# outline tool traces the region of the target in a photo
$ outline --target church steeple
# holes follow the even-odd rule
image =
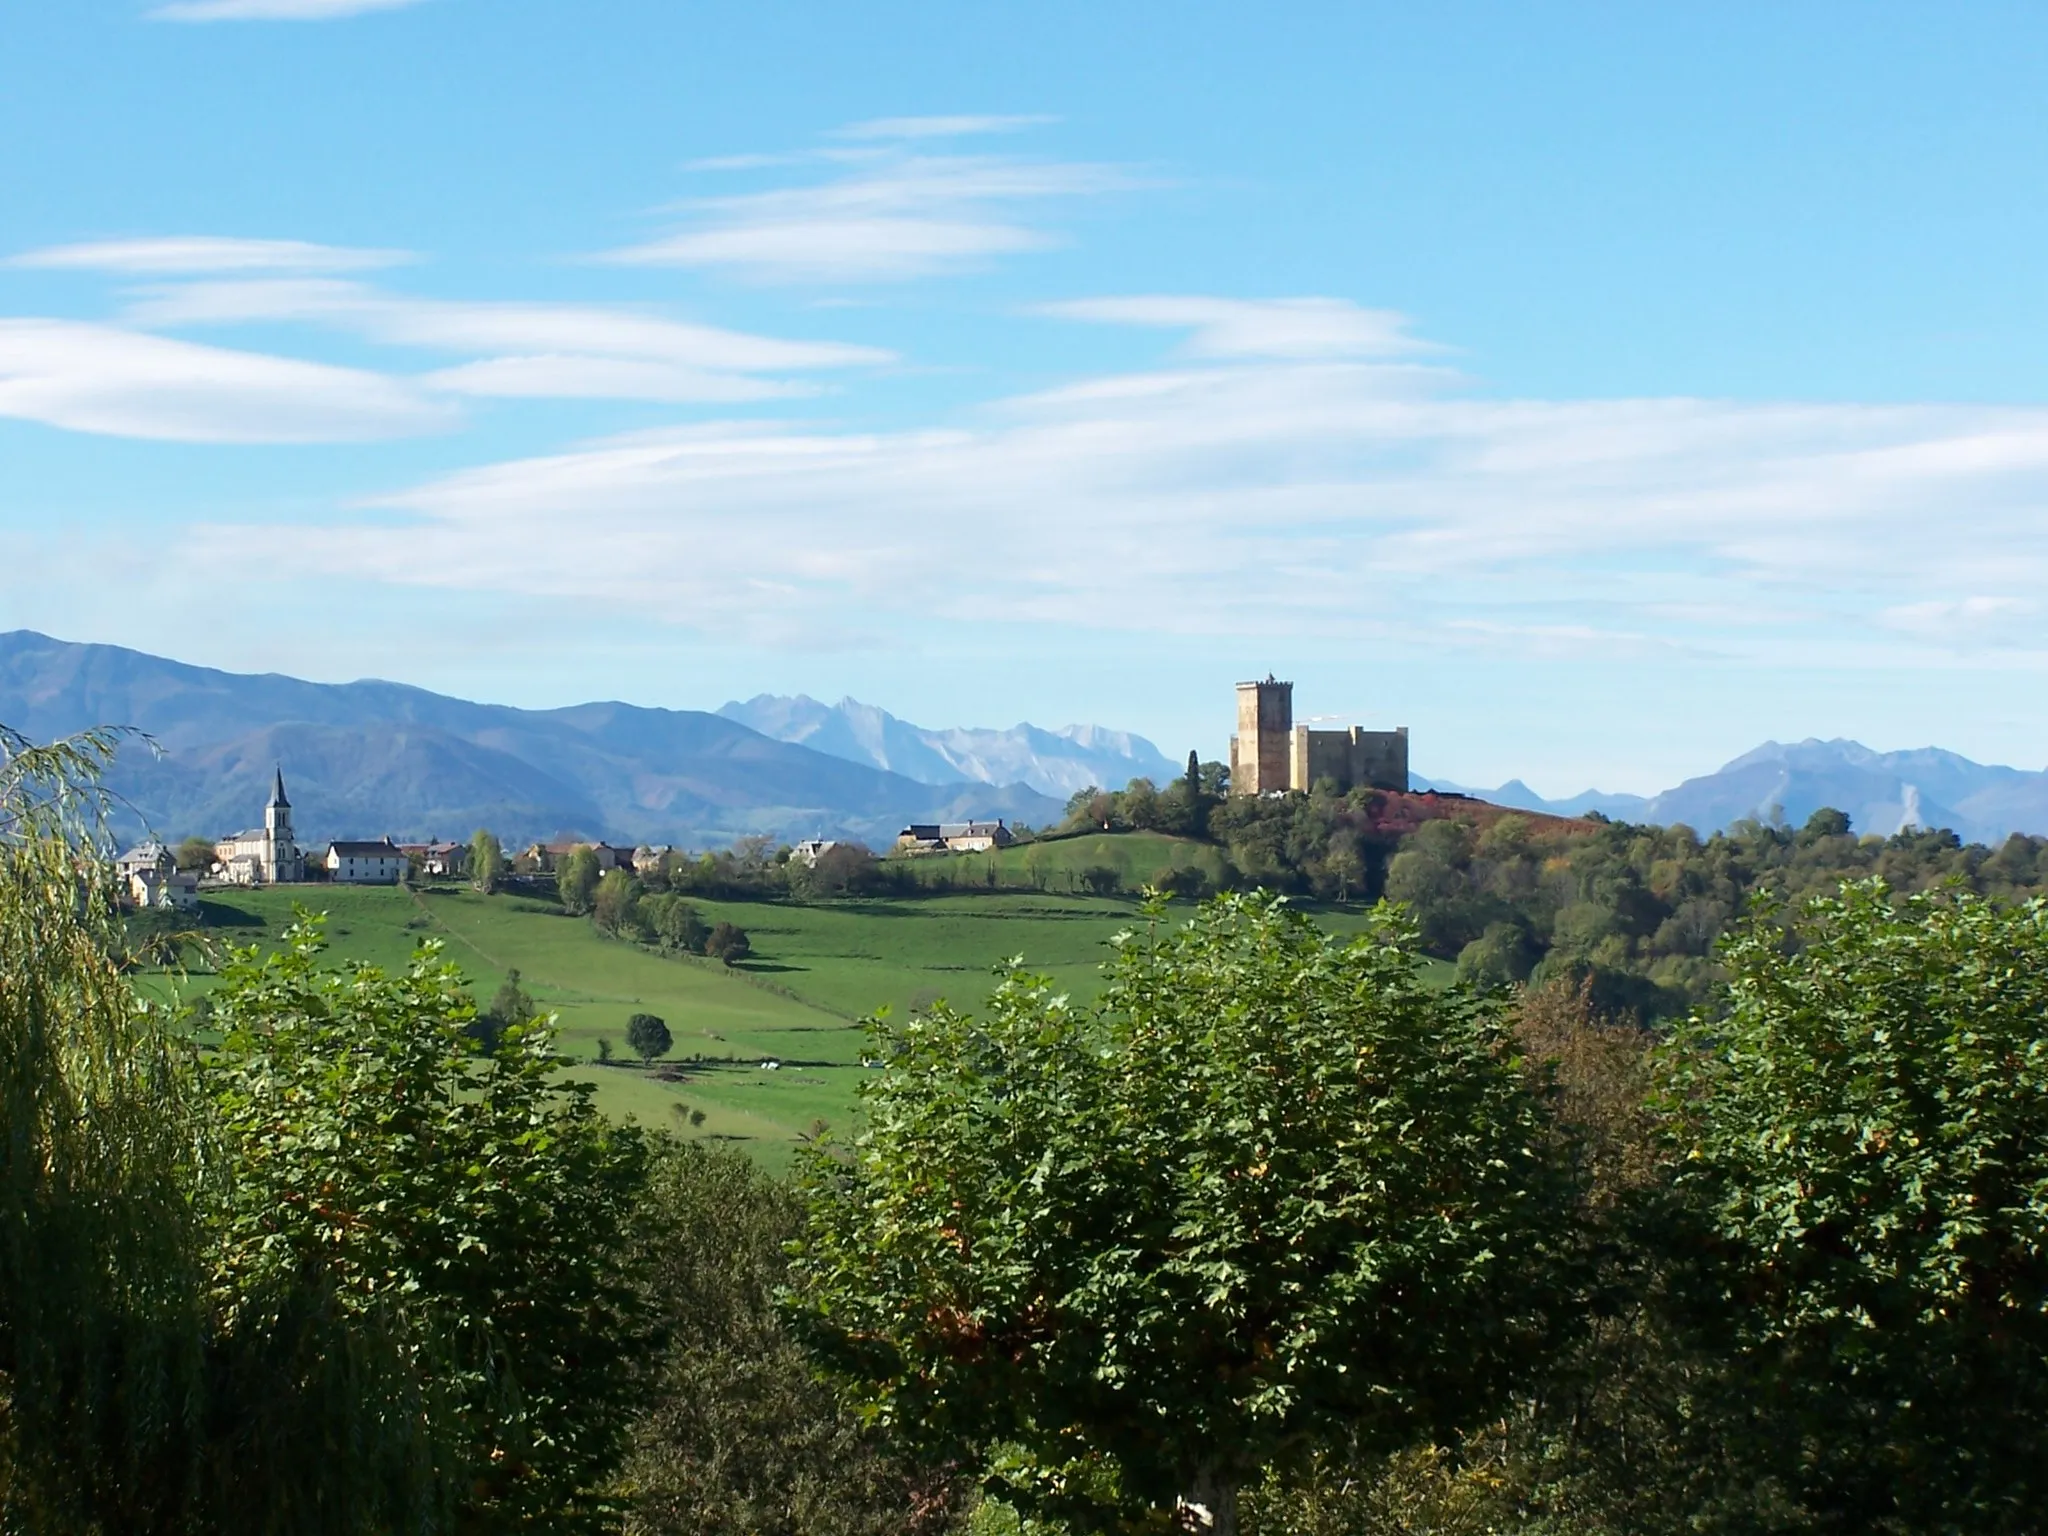
[[[303,878],[303,860],[295,842],[291,806],[285,792],[280,765],[275,772],[273,795],[265,811],[265,878],[271,882],[292,881]]]

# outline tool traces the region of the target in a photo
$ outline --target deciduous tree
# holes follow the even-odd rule
[[[1827,1530],[2036,1532],[2048,1495],[2048,901],[2010,908],[1956,891],[1921,893],[1898,905],[1880,881],[1807,902],[1793,923],[1793,943],[1766,911],[1742,928],[1723,952],[1731,977],[1728,1011],[1694,1018],[1669,1061],[1681,1181],[1728,1252],[1723,1287],[1742,1300],[1725,1322],[1779,1429],[1774,1470]]]
[[[428,940],[404,973],[320,965],[320,927],[309,920],[291,929],[278,953],[239,952],[213,995],[212,1024],[221,1034],[206,1071],[215,1125],[236,1162],[217,1192],[215,1287],[229,1301],[216,1348],[223,1363],[215,1410],[233,1430],[215,1467],[237,1528],[511,1531],[598,1529],[608,1518],[603,1486],[622,1455],[637,1389],[632,1363],[642,1343],[638,1303],[628,1264],[628,1223],[648,1162],[642,1134],[597,1115],[589,1086],[563,1078],[548,1019],[507,1027],[491,1056],[479,1055],[466,1032],[474,1011],[460,977]],[[336,1402],[359,1405],[337,1423]]]
[[[730,968],[751,955],[751,941],[745,930],[727,921],[720,920],[712,929],[706,940],[704,953],[709,957],[720,960]]]
[[[596,852],[587,846],[579,846],[564,856],[557,871],[557,886],[558,896],[565,911],[573,915],[590,913],[592,900],[600,877]]]
[[[1269,1465],[1342,1438],[1377,1454],[1449,1433],[1492,1410],[1571,1313],[1557,1252],[1576,1197],[1574,1178],[1490,1004],[1422,984],[1411,930],[1383,911],[1365,936],[1341,947],[1278,902],[1226,896],[1171,932],[1155,906],[1146,933],[1123,936],[1104,1000],[1085,1010],[1032,975],[1013,973],[977,1020],[942,1006],[877,1032],[887,1071],[866,1089],[867,1127],[841,1157],[813,1156],[807,1170],[811,1217],[797,1266],[809,1335],[884,1417],[935,1453],[974,1458],[1024,1505],[1098,1527],[1115,1511],[1230,1534],[1238,1489]]]
[[[486,895],[494,893],[503,878],[506,866],[505,854],[498,838],[487,829],[479,828],[472,838],[469,854],[469,873],[471,883],[476,890]]]
[[[628,1045],[649,1064],[669,1051],[673,1045],[672,1035],[664,1020],[658,1016],[637,1011],[627,1020],[626,1037]]]

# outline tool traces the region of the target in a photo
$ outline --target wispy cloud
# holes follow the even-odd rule
[[[940,115],[936,116],[904,116],[879,118],[847,126],[836,131],[832,137],[849,140],[917,140],[1008,133],[1048,124],[1056,120],[1047,115]]]
[[[147,13],[155,19],[194,23],[245,20],[275,20],[298,21],[334,20],[377,11],[395,10],[419,4],[425,0],[174,0]]]
[[[165,327],[284,321],[322,324],[353,331],[384,343],[465,352],[544,352],[642,358],[702,368],[751,372],[872,365],[893,360],[886,350],[832,342],[792,341],[675,320],[634,310],[589,305],[417,299],[350,281],[313,279],[195,283],[153,291],[131,305],[126,314],[138,324]]]
[[[252,443],[360,441],[413,435],[446,429],[460,420],[456,408],[409,383],[375,373],[210,346],[104,326],[38,319],[0,319],[0,414],[82,432],[189,442]]]
[[[1188,351],[1194,355],[1221,358],[1286,358],[1295,359],[1383,357],[1443,350],[1408,335],[1408,320],[1397,312],[1364,308],[1343,300],[1316,297],[1263,300],[1243,300],[1187,296],[1137,296],[1070,301],[1042,306],[1040,313],[1081,321],[1178,329],[1190,332]]]
[[[897,281],[968,269],[993,257],[1041,249],[1057,243],[1055,235],[1021,216],[1026,208],[1135,186],[1130,174],[1113,166],[1010,157],[918,153],[907,146],[921,139],[1024,124],[1015,118],[886,119],[847,131],[875,146],[816,152],[804,159],[831,167],[833,175],[810,184],[694,201],[683,226],[658,239],[608,253],[603,259],[616,263],[718,269],[770,283]],[[707,164],[720,169],[738,168],[736,156]]]
[[[268,240],[205,236],[183,236],[80,243],[43,248],[8,258],[8,265],[26,268],[81,270],[115,274],[164,276],[194,274],[269,273],[328,273],[385,268],[411,262],[412,254],[401,251],[338,247],[291,240]]]
[[[132,295],[117,326],[37,318],[0,319],[0,413],[79,431],[151,438],[222,442],[355,441],[443,429],[460,421],[458,397],[632,400],[665,404],[743,403],[812,395],[820,389],[807,375],[891,362],[892,353],[869,347],[755,335],[625,308],[552,303],[503,303],[411,298],[353,280],[321,276],[240,276],[150,286]],[[431,372],[371,371],[150,335],[158,330],[305,324],[343,331],[378,345],[444,354]],[[133,242],[140,249],[78,256],[67,250],[30,253],[35,265],[75,264],[155,276],[201,262],[185,242]],[[265,241],[255,253],[233,242],[205,260],[215,267],[315,265],[322,247]]]
[[[1734,646],[1760,658],[1900,645],[1899,609],[1959,588],[1995,599],[2038,591],[2048,572],[2048,411],[1967,407],[1771,406],[1694,400],[1498,401],[1462,394],[1433,372],[1366,360],[1232,358],[1212,364],[1098,378],[994,406],[977,424],[877,433],[715,424],[478,468],[394,494],[379,504],[416,520],[397,529],[338,527],[313,534],[325,561],[391,583],[449,581],[529,594],[611,593],[739,635],[917,619],[1442,644],[1519,653],[1533,643],[1695,655]],[[1698,617],[1737,611],[1759,616],[1746,631]],[[972,560],[932,562],[931,549],[965,547]]]
[[[1913,636],[1965,650],[2016,642],[2028,631],[2039,632],[2040,602],[2010,594],[1976,594],[1958,598],[1941,598],[1892,606],[1881,613],[1881,621],[1888,627]]]

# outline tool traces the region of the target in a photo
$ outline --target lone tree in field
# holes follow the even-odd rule
[[[704,953],[709,957],[721,960],[728,967],[736,965],[751,954],[751,941],[744,930],[726,921],[719,921],[712,929],[705,942]]]
[[[672,1049],[673,1040],[670,1030],[661,1017],[638,1011],[627,1020],[626,1037],[629,1046],[649,1064]]]
[[[470,846],[468,863],[471,883],[478,892],[488,895],[494,893],[504,874],[506,861],[499,839],[487,829],[480,829],[474,835]]]
[[[1226,896],[1171,932],[1154,904],[1149,935],[1124,935],[1102,1002],[1082,1010],[1041,978],[1015,972],[974,1020],[941,1005],[899,1024],[879,1023],[873,1051],[890,1064],[865,1090],[867,1126],[843,1157],[813,1153],[806,1165],[810,1220],[795,1263],[801,1318],[813,1346],[898,1430],[934,1458],[972,1464],[1023,1508],[1091,1530],[1146,1520],[1233,1536],[1238,1490],[1274,1462],[1342,1441],[1368,1456],[1447,1434],[1492,1412],[1573,1315],[1558,1254],[1577,1184],[1491,1004],[1423,985],[1411,930],[1383,912],[1366,935],[1341,947],[1275,899]]]

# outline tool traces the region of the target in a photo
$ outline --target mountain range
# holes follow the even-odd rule
[[[1615,819],[1663,825],[1683,823],[1706,835],[1748,817],[1768,821],[1775,812],[1796,825],[1824,806],[1846,811],[1857,831],[1888,836],[1907,826],[1951,829],[1965,840],[1996,844],[2015,831],[2048,835],[2048,773],[1980,764],[1938,747],[1880,753],[1852,740],[1807,740],[1795,743],[1768,742],[1708,773],[1651,797],[1590,792],[1562,800],[1545,800],[1517,779],[1493,789],[1471,789],[1445,782],[1418,781],[1417,785],[1472,794],[1498,804],[1562,815],[1581,815],[1594,810]]]
[[[848,698],[829,706],[805,695],[781,696],[762,694],[743,702],[728,702],[717,713],[771,737],[936,785],[967,780],[994,784],[1019,783],[1062,801],[1085,787],[1121,788],[1135,777],[1147,777],[1161,784],[1184,773],[1184,763],[1174,763],[1143,737],[1090,725],[1071,725],[1052,731],[1023,722],[1006,730],[983,728],[931,729],[910,724],[877,707]]]
[[[755,831],[788,838],[822,834],[888,841],[905,821],[1003,817],[1040,824],[1059,817],[1062,803],[1020,784],[932,783],[766,736],[717,714],[599,702],[539,711],[470,702],[387,681],[317,684],[274,674],[246,675],[201,668],[118,647],[65,642],[27,631],[0,634],[0,722],[41,741],[103,723],[139,728],[154,742],[125,744],[108,782],[127,805],[123,830],[216,836],[259,821],[274,766],[282,763],[302,840],[390,835],[464,837],[483,824],[511,843],[566,833],[620,841],[712,846]]]
[[[822,834],[885,843],[905,821],[1001,817],[1042,825],[1059,820],[1067,794],[1092,784],[1115,788],[1140,775],[1164,784],[1182,768],[1143,737],[1095,726],[928,729],[870,705],[764,695],[708,713],[596,702],[543,711],[476,703],[386,681],[334,684],[214,671],[118,647],[72,643],[21,630],[0,635],[0,722],[42,741],[102,723],[137,727],[152,739],[124,745],[109,783],[126,804],[124,831],[220,836],[259,819],[274,767],[282,763],[304,839],[376,835],[461,837],[486,824],[511,843],[563,834],[707,847],[753,832],[787,839]],[[1907,825],[1951,828],[1966,839],[1996,843],[2013,831],[2048,834],[2048,773],[1979,764],[1936,747],[1883,754],[1848,740],[1769,743],[1651,798],[1598,792],[1547,800],[1517,779],[1489,790],[1416,777],[1413,787],[1462,792],[1515,808],[1718,830],[1746,817],[1800,822],[1823,805],[1847,811],[1858,831],[1887,835]]]

